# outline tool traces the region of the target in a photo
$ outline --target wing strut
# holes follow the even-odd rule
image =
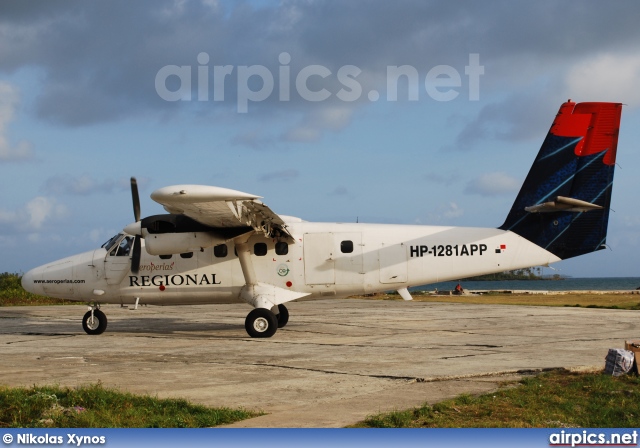
[[[233,240],[237,254],[245,280],[245,284],[240,293],[240,297],[255,308],[260,308],[271,309],[281,304],[309,295],[311,293],[302,293],[258,281],[253,264],[250,248],[247,240],[252,236],[252,232],[237,237]]]

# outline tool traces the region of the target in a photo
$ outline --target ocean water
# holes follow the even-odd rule
[[[497,281],[464,281],[460,282],[461,286],[466,290],[517,290],[570,291],[593,290],[603,291],[618,290],[635,290],[640,288],[640,277],[606,277],[604,278],[568,278],[560,280],[519,280]],[[458,281],[450,281],[421,286],[410,288],[411,291],[423,290],[426,291],[432,291],[436,288],[440,291],[453,291]]]

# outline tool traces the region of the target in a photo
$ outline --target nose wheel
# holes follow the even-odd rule
[[[83,328],[86,333],[90,335],[97,335],[101,334],[106,330],[107,326],[107,317],[103,312],[96,308],[87,312],[84,316],[82,322]]]

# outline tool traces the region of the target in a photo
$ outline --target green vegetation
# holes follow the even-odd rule
[[[489,274],[463,279],[460,281],[493,281],[516,280],[561,280],[564,278],[558,274],[548,277],[542,276],[542,267],[531,267],[522,269],[506,271],[499,273]]]
[[[613,377],[599,373],[573,373],[565,371],[555,371],[523,379],[518,387],[510,387],[494,393],[478,396],[462,395],[454,399],[430,406],[426,404],[415,409],[371,416],[355,427],[553,427],[637,427],[640,416],[640,379],[636,376]]]
[[[29,293],[22,288],[21,281],[22,277],[18,274],[5,272],[0,274],[0,306],[50,305],[65,304],[69,304],[73,302],[41,296]]]
[[[561,292],[545,294],[519,294],[494,292],[480,295],[437,295],[419,291],[411,293],[415,302],[434,302],[480,304],[518,305],[523,306],[552,306],[575,307],[630,310],[640,310],[640,295],[629,293],[618,293],[614,292],[608,293],[565,293]],[[350,298],[362,298],[382,300],[402,300],[396,292],[363,296],[354,296]]]
[[[97,428],[112,427],[123,428],[146,427],[182,427],[187,428],[208,427],[226,424],[260,415],[254,412],[224,408],[211,408],[192,404],[180,399],[159,399],[148,396],[139,396],[105,388],[100,384],[76,388],[63,388],[55,386],[24,388],[12,388],[0,387],[0,427],[84,427]]]

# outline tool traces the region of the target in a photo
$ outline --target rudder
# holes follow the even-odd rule
[[[501,229],[511,231],[544,248],[560,258],[565,259],[595,251],[605,247],[622,104],[594,102],[576,104],[570,100],[562,105],[513,205]]]

